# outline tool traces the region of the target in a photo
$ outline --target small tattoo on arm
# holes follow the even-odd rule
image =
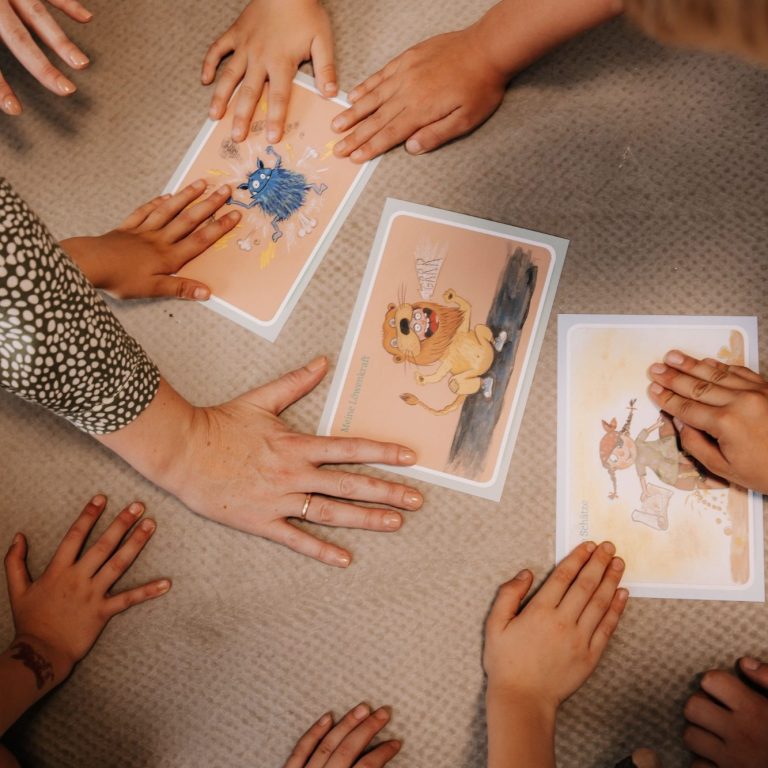
[[[43,656],[38,653],[27,643],[20,642],[12,646],[11,650],[14,651],[12,658],[20,661],[34,673],[36,680],[37,689],[43,688],[46,683],[52,681],[54,677],[52,666]]]

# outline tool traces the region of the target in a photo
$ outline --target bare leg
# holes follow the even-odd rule
[[[279,219],[276,215],[271,222],[273,230],[272,238],[273,242],[277,242],[283,234],[279,227]]]

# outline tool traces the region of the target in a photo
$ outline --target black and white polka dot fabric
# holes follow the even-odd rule
[[[53,240],[48,231],[4,179],[0,178],[0,387],[47,408],[89,433],[104,434],[117,430],[133,421],[153,399],[159,383],[159,372],[136,341],[130,336],[77,267]]]

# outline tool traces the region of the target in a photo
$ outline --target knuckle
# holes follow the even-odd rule
[[[326,758],[330,757],[333,753],[333,747],[324,739],[317,748],[315,752],[315,756]]]
[[[358,484],[358,478],[350,473],[340,473],[337,484],[339,498],[346,498],[351,496]]]
[[[334,517],[332,509],[332,503],[328,500],[323,499],[321,502],[317,514],[317,521],[321,524],[327,525],[333,521]]]
[[[698,380],[694,385],[692,390],[694,398],[700,399],[712,390],[712,383],[708,381]]]
[[[714,383],[718,383],[729,376],[729,369],[717,367],[718,368],[714,368],[710,374],[710,381]]]

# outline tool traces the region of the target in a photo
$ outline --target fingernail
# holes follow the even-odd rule
[[[515,575],[514,580],[526,580],[528,577],[529,572],[525,569]]]
[[[606,541],[601,543],[601,549],[605,552],[612,555],[614,554],[616,550],[614,544],[611,542]]]
[[[345,125],[345,121],[342,117],[337,117],[332,120],[331,125],[334,130],[339,131],[343,130]]]
[[[760,662],[750,657],[744,657],[741,662],[743,668],[749,671],[757,671],[760,667]]]
[[[675,365],[682,364],[684,360],[683,356],[680,352],[676,351],[670,351],[664,358],[667,363]]]
[[[374,714],[374,718],[381,721],[385,721],[389,720],[390,716],[388,709],[382,707],[377,710]]]
[[[14,536],[12,541],[12,545],[10,546],[14,547],[18,545],[22,540],[22,534],[17,532]]]
[[[628,590],[621,588],[623,589],[618,590],[618,594],[620,602],[624,603],[628,600],[629,596],[629,592]]]
[[[684,428],[684,424],[677,416],[673,417],[673,423],[677,431],[681,433]]]
[[[11,96],[7,96],[3,101],[2,109],[6,114],[13,115],[17,115],[21,114],[22,109],[19,101],[15,97]]]
[[[62,77],[57,78],[56,83],[58,88],[61,93],[67,95],[73,93],[76,89],[75,85],[70,81],[66,78],[62,76]]]
[[[155,527],[155,522],[150,519],[146,519],[142,521],[140,526],[142,530],[146,532],[150,532],[154,531]]]
[[[650,385],[650,391],[654,394],[661,394],[663,391],[663,387],[657,383],[655,382]]]
[[[364,704],[358,704],[354,709],[352,713],[354,718],[360,720],[368,716],[370,712],[368,705]]]
[[[590,541],[586,543],[586,548],[587,552],[591,553],[596,549],[596,545],[594,542]]]
[[[137,502],[133,502],[128,508],[128,512],[132,515],[136,517],[140,516],[143,512],[144,508],[142,504]]]
[[[412,154],[418,154],[422,152],[423,148],[417,140],[413,139],[410,139],[406,141],[405,147],[408,152]]]
[[[197,300],[207,300],[210,294],[209,290],[201,287],[196,287],[193,292],[193,298]]]
[[[228,185],[224,185],[217,190],[217,195],[218,195],[222,197],[226,196],[228,197],[231,193],[231,189]]]
[[[343,156],[347,149],[347,145],[345,141],[340,141],[333,146],[333,151],[336,156]]]
[[[195,181],[190,185],[194,190],[201,190],[205,188],[206,184],[205,180],[201,179],[199,179]]]
[[[277,142],[279,137],[279,133],[278,131],[274,129],[270,129],[267,133],[267,139],[271,142]]]
[[[165,194],[163,194],[160,198],[161,200],[165,200],[170,199],[171,195],[172,194],[167,193]]]
[[[324,92],[331,95],[335,93],[337,89],[337,84],[334,82],[330,82],[325,84],[324,88]]]
[[[657,374],[664,374],[667,370],[667,366],[663,364],[659,363],[654,363],[650,369],[652,373]]]
[[[329,724],[331,721],[332,717],[330,713],[325,713],[318,721],[318,725],[324,726]]]
[[[334,554],[332,558],[335,565],[345,568],[350,565],[351,559],[349,555],[345,554]]]
[[[611,563],[611,568],[617,571],[621,571],[624,569],[625,565],[624,561],[620,558],[614,558]]]
[[[164,593],[169,590],[171,586],[171,582],[168,580],[162,580],[157,583],[157,587],[158,593]]]
[[[233,211],[228,214],[227,215],[228,220],[236,222],[240,220],[241,216],[241,213],[237,211]]]
[[[308,371],[312,372],[316,372],[320,370],[326,366],[327,360],[325,356],[319,356],[309,362],[305,367]]]
[[[398,459],[399,463],[404,464],[414,464],[417,459],[415,452],[409,449],[400,449],[398,455]]]
[[[101,494],[97,494],[91,499],[91,504],[97,507],[103,507],[106,503],[106,497]]]
[[[82,67],[88,64],[89,60],[87,56],[78,50],[77,52],[70,53],[69,60],[74,67]]]
[[[388,529],[398,529],[401,525],[402,520],[401,516],[395,513],[386,513],[383,519],[384,526]]]
[[[423,497],[420,493],[416,492],[407,492],[405,495],[405,502],[407,506],[412,508],[416,508],[420,507],[423,503]]]
[[[358,149],[351,153],[350,158],[354,162],[362,161],[364,158],[364,154],[362,150]]]
[[[238,129],[234,130],[232,135],[235,142],[242,142],[245,138],[246,134],[244,129]]]

